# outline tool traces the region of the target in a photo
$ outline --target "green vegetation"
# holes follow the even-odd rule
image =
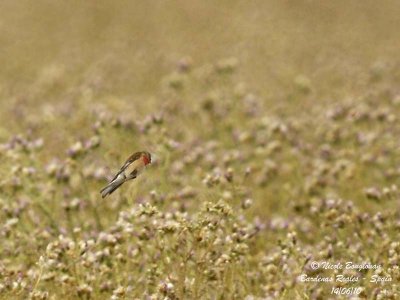
[[[117,1],[6,1],[0,3],[0,102],[0,238],[0,299],[348,299],[350,295],[338,294],[339,289],[355,288],[354,298],[395,299],[399,298],[400,166],[400,71],[399,50],[400,6],[397,1],[280,1]],[[134,151],[150,151],[156,159],[137,180],[125,184],[109,197],[102,200],[99,191]],[[346,262],[381,266],[347,268]],[[303,278],[332,278],[332,282],[317,282]],[[355,282],[340,282],[340,275],[359,280]],[[323,261],[332,265],[343,264],[341,268],[323,267]]]

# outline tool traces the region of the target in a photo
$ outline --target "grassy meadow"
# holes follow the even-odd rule
[[[314,0],[220,1],[51,1],[5,0],[0,2],[0,299],[247,299],[400,299],[400,55],[400,3],[395,0],[318,1]],[[144,173],[105,199],[99,193],[132,153],[141,150],[152,152],[154,160]],[[318,278],[332,278],[330,282],[320,282]]]

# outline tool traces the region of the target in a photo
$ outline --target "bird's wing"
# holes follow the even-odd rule
[[[129,157],[123,166],[122,165],[121,171],[123,171],[133,162],[141,157],[141,152],[137,152],[135,153]]]

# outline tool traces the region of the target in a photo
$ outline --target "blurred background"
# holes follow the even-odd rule
[[[289,91],[293,88],[294,79],[299,75],[304,75],[312,82],[313,94],[290,104],[297,109],[300,102],[302,107],[315,101],[331,101],[350,93],[357,94],[363,87],[365,74],[374,64],[397,62],[399,45],[397,28],[400,24],[400,7],[396,0],[336,1],[272,1],[220,1],[216,4],[210,1],[176,1],[160,2],[138,1],[120,1],[113,3],[106,1],[70,1],[66,2],[42,1],[1,1],[0,35],[1,85],[1,119],[19,112],[18,121],[12,118],[3,126],[17,129],[33,119],[42,117],[46,106],[59,105],[61,101],[76,104],[80,96],[76,90],[87,83],[98,84],[92,104],[105,103],[108,96],[119,97],[122,102],[132,107],[133,101],[142,103],[135,106],[135,110],[150,110],[143,102],[155,95],[162,77],[171,70],[182,57],[190,57],[195,65],[199,66],[228,57],[235,57],[241,64],[236,76],[264,98],[273,109],[283,103],[291,100]],[[45,80],[55,81],[56,87],[45,91],[33,88],[39,84],[51,84]]]

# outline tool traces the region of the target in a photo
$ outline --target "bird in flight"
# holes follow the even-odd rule
[[[142,152],[137,152],[131,155],[124,164],[119,171],[109,183],[100,191],[102,198],[105,198],[106,196],[111,194],[126,181],[136,178],[145,167],[147,165],[151,163],[151,153],[144,151],[140,151]]]

